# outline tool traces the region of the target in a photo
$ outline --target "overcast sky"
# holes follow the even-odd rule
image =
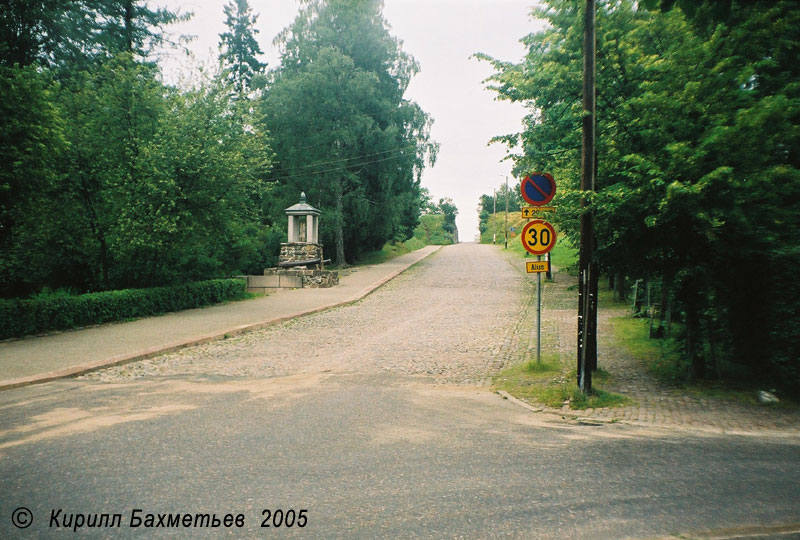
[[[482,81],[493,72],[489,64],[469,58],[478,51],[503,60],[519,61],[525,53],[520,38],[542,27],[540,22],[529,19],[530,7],[536,0],[385,0],[384,15],[390,26],[390,33],[403,41],[403,50],[415,57],[422,69],[412,82],[405,97],[415,101],[434,118],[432,136],[441,146],[436,165],[423,173],[422,183],[437,201],[441,197],[451,197],[459,210],[457,221],[461,241],[472,241],[477,234],[477,207],[480,194],[490,193],[510,176],[511,163],[503,160],[506,153],[505,146],[487,143],[494,136],[520,131],[524,110],[520,105],[495,101],[493,92],[485,90]],[[199,64],[216,60],[219,34],[224,31],[224,0],[149,0],[152,5],[195,12],[190,22],[174,27],[172,31],[198,36],[189,46]],[[278,49],[271,43],[276,35],[293,21],[299,8],[298,0],[249,0],[254,13],[258,14],[257,38],[271,69],[278,65]],[[182,66],[190,65],[188,61],[175,55],[165,63],[166,77],[174,81]]]

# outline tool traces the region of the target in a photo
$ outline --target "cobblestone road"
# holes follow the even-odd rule
[[[524,276],[515,271],[492,245],[459,244],[446,247],[355,304],[304,317],[265,329],[155,358],[84,375],[83,379],[111,381],[188,374],[218,376],[272,377],[305,372],[365,373],[386,372],[432,376],[437,382],[486,384],[490,375],[511,359],[516,350],[515,334],[522,305],[521,287]]]
[[[90,373],[80,379],[111,382],[138,379],[184,376],[235,378],[278,377],[303,373],[360,374],[391,373],[423,376],[431,382],[488,386],[491,376],[507,365],[535,356],[535,281],[524,274],[524,259],[516,260],[489,245],[461,244],[445,247],[359,302],[257,331],[146,360]],[[542,408],[546,412],[575,417],[670,427],[685,427],[718,432],[775,432],[800,435],[800,411],[782,410],[717,399],[688,396],[680,389],[659,384],[650,376],[642,362],[614,344],[610,318],[626,314],[624,308],[602,308],[599,317],[599,365],[613,376],[604,389],[632,397],[633,406],[582,411]],[[559,273],[555,282],[547,285],[543,297],[542,354],[558,354],[565,369],[564,382],[576,356],[576,296],[574,278]]]

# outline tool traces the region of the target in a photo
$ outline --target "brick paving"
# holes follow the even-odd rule
[[[198,343],[213,341],[355,301],[362,298],[425,257],[438,250],[440,246],[427,246],[421,249],[380,264],[353,268],[340,280],[340,285],[325,289],[282,289],[259,298],[172,313],[130,321],[24,338],[0,342],[0,390],[57,379],[107,366],[139,360]]]

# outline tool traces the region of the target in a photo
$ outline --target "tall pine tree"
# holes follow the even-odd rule
[[[266,64],[259,61],[256,56],[263,53],[255,37],[258,32],[254,27],[258,15],[253,14],[247,0],[232,0],[224,8],[227,31],[220,35],[220,47],[221,51],[219,57],[227,79],[233,86],[240,97],[246,95],[251,86],[252,77],[264,71]]]

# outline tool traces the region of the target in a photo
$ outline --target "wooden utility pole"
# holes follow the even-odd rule
[[[496,193],[496,189],[494,189],[493,192],[493,215],[494,223],[493,240],[492,244],[496,244],[496,231],[497,227],[496,210],[496,198],[497,200]]]
[[[508,249],[508,223],[509,201],[508,180],[508,176],[506,176],[505,189],[505,201],[506,205],[505,210],[505,232],[504,249]]]
[[[583,108],[582,131],[581,188],[582,193],[581,202],[579,270],[578,352],[578,385],[585,394],[591,391],[592,377],[592,369],[596,367],[597,355],[596,323],[597,319],[597,277],[596,266],[593,261],[594,237],[593,211],[586,192],[595,192],[595,42],[595,0],[585,0],[583,56]]]

